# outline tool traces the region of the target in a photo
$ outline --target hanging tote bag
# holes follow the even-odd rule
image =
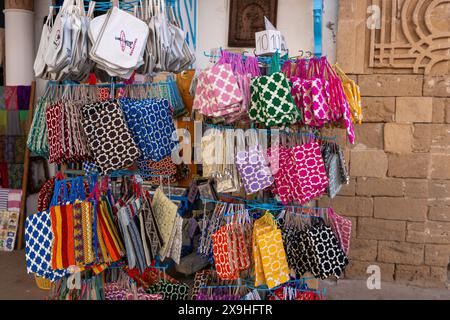
[[[319,224],[312,227],[307,231],[312,255],[314,262],[311,262],[316,265],[317,269],[313,268],[313,275],[323,280],[331,276],[335,276],[339,279],[343,274],[344,269],[348,265],[349,261],[345,253],[341,248],[337,238],[336,237],[331,228],[322,221]]]
[[[289,281],[289,269],[286,254],[283,243],[281,231],[278,227],[270,214],[266,214],[259,220],[255,224],[254,229],[255,271],[256,287],[262,284],[266,284],[271,289]]]
[[[116,7],[113,7],[100,35],[90,53],[98,59],[103,60],[123,69],[133,69],[137,67],[142,57],[147,41],[149,30],[145,22],[126,12]]]
[[[342,176],[340,170],[340,162],[339,155],[337,151],[337,145],[332,144],[328,143],[323,143],[321,148],[322,150],[322,155],[324,162],[329,182],[329,186],[327,189],[328,196],[332,199],[338,194],[342,187],[346,182],[342,180]]]
[[[54,195],[52,201],[52,205],[50,209],[50,213],[54,238],[54,244],[52,250],[52,269],[65,269],[76,265],[74,249],[73,208],[73,204],[65,204],[69,199],[66,181],[62,181],[56,181],[55,186]],[[63,196],[60,197],[61,188],[64,191]]]
[[[341,121],[345,128],[346,128],[348,139],[351,144],[354,144],[356,139],[355,134],[350,105],[345,95],[342,82],[341,81],[325,57],[322,58],[323,69],[323,73],[328,73],[328,79],[330,83],[331,91],[331,97],[332,107],[339,110],[334,111],[334,114],[339,114],[342,116],[334,121]]]
[[[130,166],[138,159],[141,154],[132,137],[124,118],[121,108],[116,100],[102,102],[84,106],[82,110],[83,118],[83,129],[97,166],[103,174],[108,174],[115,170],[118,170]]]
[[[160,231],[163,243],[159,252],[161,259],[164,259],[167,255],[170,249],[170,238],[174,227],[177,214],[178,210],[178,206],[171,201],[164,193],[159,187],[153,198],[151,207],[156,219],[156,222]]]
[[[346,75],[344,71],[340,68],[338,64],[334,64],[334,69],[340,78],[343,86],[344,92],[350,106],[352,113],[352,122],[362,124],[363,117],[362,112],[362,108],[360,88],[355,82]]]
[[[270,148],[268,154],[270,161],[270,166],[275,182],[276,192],[280,198],[281,202],[285,205],[289,204],[295,200],[295,189],[297,188],[297,184],[294,179],[294,174],[296,174],[296,170],[294,161],[292,159],[292,149],[290,148],[275,145]]]
[[[216,99],[216,105],[217,111],[220,111],[222,116],[229,112],[227,109],[232,106],[241,103],[243,99],[243,95],[236,80],[236,78],[233,72],[230,64],[219,62],[211,68],[208,72],[208,81],[211,87],[212,94]]]
[[[120,102],[128,126],[133,134],[133,139],[140,149],[144,160],[151,160],[155,162],[159,162],[168,156],[171,156],[174,149],[178,144],[178,140],[174,141],[173,136],[175,130],[175,126],[169,108],[169,102],[164,99],[146,99],[142,100],[126,99],[121,99]]]
[[[53,78],[57,80],[59,71],[66,67],[70,63],[72,54],[72,49],[70,17],[70,11],[73,7],[74,3],[73,0],[65,0],[55,20],[49,38],[49,45],[46,50],[45,59],[49,72],[53,73]]]
[[[27,142],[27,146],[31,152],[39,156],[43,157],[48,158],[49,149],[48,142],[47,128],[46,117],[46,107],[47,103],[44,99],[40,99],[37,105],[34,115],[32,123],[28,136]]]
[[[251,140],[248,151],[242,151],[237,153],[236,158],[236,166],[239,172],[247,194],[254,194],[269,187],[274,183],[274,179],[270,169],[264,156],[264,151],[257,141],[256,131],[251,136]]]
[[[269,127],[278,126],[289,124],[294,124],[301,120],[301,114],[297,108],[293,99],[290,85],[285,75],[281,71],[268,76],[263,76],[258,78],[254,78],[251,85],[252,105],[250,109],[250,118],[255,118],[265,124]]]
[[[34,69],[35,77],[40,78],[44,78],[46,71],[47,66],[45,60],[45,56],[47,48],[50,44],[49,40],[52,28],[51,24],[53,15],[53,8],[54,7],[50,6],[49,13],[45,23],[42,30],[41,37],[38,50],[36,56],[34,64]]]
[[[328,208],[328,215],[331,220],[331,224],[332,228],[338,239],[342,249],[347,255],[349,254],[351,234],[352,232],[352,221],[335,213],[332,208]]]
[[[62,159],[64,155],[63,150],[63,135],[61,127],[63,122],[63,103],[59,102],[49,107],[46,111],[46,121],[48,133],[49,151],[49,159],[50,163],[58,163]]]
[[[299,146],[293,148],[292,153],[295,165],[295,169],[291,175],[291,181],[293,182],[292,189],[295,195],[296,200],[302,205],[307,203],[311,200],[324,194],[329,184],[324,162],[322,157],[320,145],[316,142],[311,143]]]
[[[220,279],[225,280],[235,280],[239,278],[239,270],[235,268],[233,264],[230,262],[230,258],[232,249],[228,240],[229,226],[223,226],[211,236],[213,241],[213,247],[214,261],[216,269],[217,275]]]
[[[27,272],[36,274],[37,276],[45,278],[53,282],[63,277],[67,274],[67,270],[52,270],[52,249],[54,238],[53,236],[51,220],[49,212],[44,211],[28,216],[25,223],[25,251]]]

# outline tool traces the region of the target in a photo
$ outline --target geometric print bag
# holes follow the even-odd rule
[[[324,143],[321,150],[323,159],[325,164],[327,174],[329,182],[329,186],[327,189],[328,196],[332,199],[339,193],[342,187],[343,183],[339,170],[339,166],[340,162],[339,155],[335,151],[334,146],[328,143]]]
[[[158,162],[171,155],[174,149],[179,143],[178,139],[174,141],[171,137],[175,131],[175,126],[172,117],[172,113],[169,107],[169,101],[164,99],[146,99],[142,100],[128,99],[121,99],[120,104],[124,114],[128,126],[133,134],[133,139],[138,146],[142,153],[141,159]]]
[[[237,153],[236,158],[236,166],[239,172],[247,194],[254,194],[269,187],[275,182],[270,169],[267,164],[268,162],[265,158],[263,149],[258,143],[256,133],[250,135],[249,147],[248,151],[242,151]]]
[[[291,91],[291,87],[286,77],[283,73],[279,72],[269,76],[265,76],[253,79],[251,86],[251,102],[249,110],[249,115],[251,120],[264,124],[268,127],[279,126],[290,124],[295,124],[301,120],[302,116],[295,103]]]
[[[133,139],[124,119],[122,111],[117,100],[108,101],[85,105],[82,110],[83,118],[83,128],[95,161],[95,163],[103,174],[108,174],[115,170],[130,166],[141,154]]]
[[[324,162],[322,157],[320,145],[316,142],[294,147],[292,150],[296,169],[292,180],[295,184],[293,190],[296,195],[296,199],[302,205],[307,203],[311,200],[324,194],[329,184]]]
[[[253,224],[253,237],[252,241],[255,266],[254,270],[255,274],[255,286],[267,285],[271,289],[284,283],[290,280],[289,273],[289,268],[283,243],[281,230],[277,226],[271,214],[267,213]]]
[[[352,232],[352,221],[335,213],[332,208],[328,208],[328,215],[331,220],[331,226],[338,239],[342,249],[347,255],[349,254],[351,234]]]
[[[332,230],[333,229],[321,221],[316,225],[307,230],[310,251],[311,253],[310,258],[312,259],[311,264],[317,267],[312,269],[314,276],[323,280],[331,276],[334,276],[339,279],[342,275],[345,268],[348,265],[349,261],[344,251],[342,250],[338,240]]]
[[[25,223],[25,241],[26,245],[25,249],[27,272],[36,274],[36,275],[47,279],[53,282],[63,277],[67,274],[67,270],[53,270],[51,266],[52,255],[53,235],[51,223],[50,214],[44,211],[28,216]]]

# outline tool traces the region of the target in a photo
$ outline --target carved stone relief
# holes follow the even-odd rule
[[[448,74],[450,70],[450,0],[373,0],[374,8],[379,8],[380,18],[378,26],[371,29],[370,67],[379,68],[408,69],[417,74]]]

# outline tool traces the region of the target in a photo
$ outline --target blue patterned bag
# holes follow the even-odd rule
[[[142,152],[141,160],[150,160],[157,162],[172,154],[172,150],[179,145],[178,138],[175,142],[171,137],[175,131],[175,127],[169,107],[169,102],[165,99],[146,99],[140,100],[125,98],[120,100],[120,104],[122,108],[127,124],[133,136],[134,141]]]
[[[36,274],[36,275],[47,279],[53,282],[67,275],[67,270],[53,270],[51,266],[51,257],[53,237],[50,214],[47,212],[40,212],[27,217],[25,224],[25,239],[26,245],[25,249],[27,272]]]

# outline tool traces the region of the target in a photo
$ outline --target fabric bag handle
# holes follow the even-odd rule
[[[285,61],[282,68],[282,72],[290,79],[292,76],[292,62],[290,60],[286,60],[288,61]]]
[[[58,199],[61,186],[61,181],[59,180],[55,180],[53,195],[52,199],[50,203],[50,207],[55,206],[58,204]]]
[[[69,199],[70,203],[74,203],[77,198],[77,183],[76,179],[72,178],[71,180],[70,178],[70,184]]]
[[[280,59],[280,55],[278,51],[272,56],[271,62],[269,68],[269,72],[268,70],[269,75],[280,72],[281,70]]]
[[[245,70],[246,74],[251,74],[252,77],[256,77],[261,76],[261,72],[257,58],[252,56],[247,56],[245,62]]]

